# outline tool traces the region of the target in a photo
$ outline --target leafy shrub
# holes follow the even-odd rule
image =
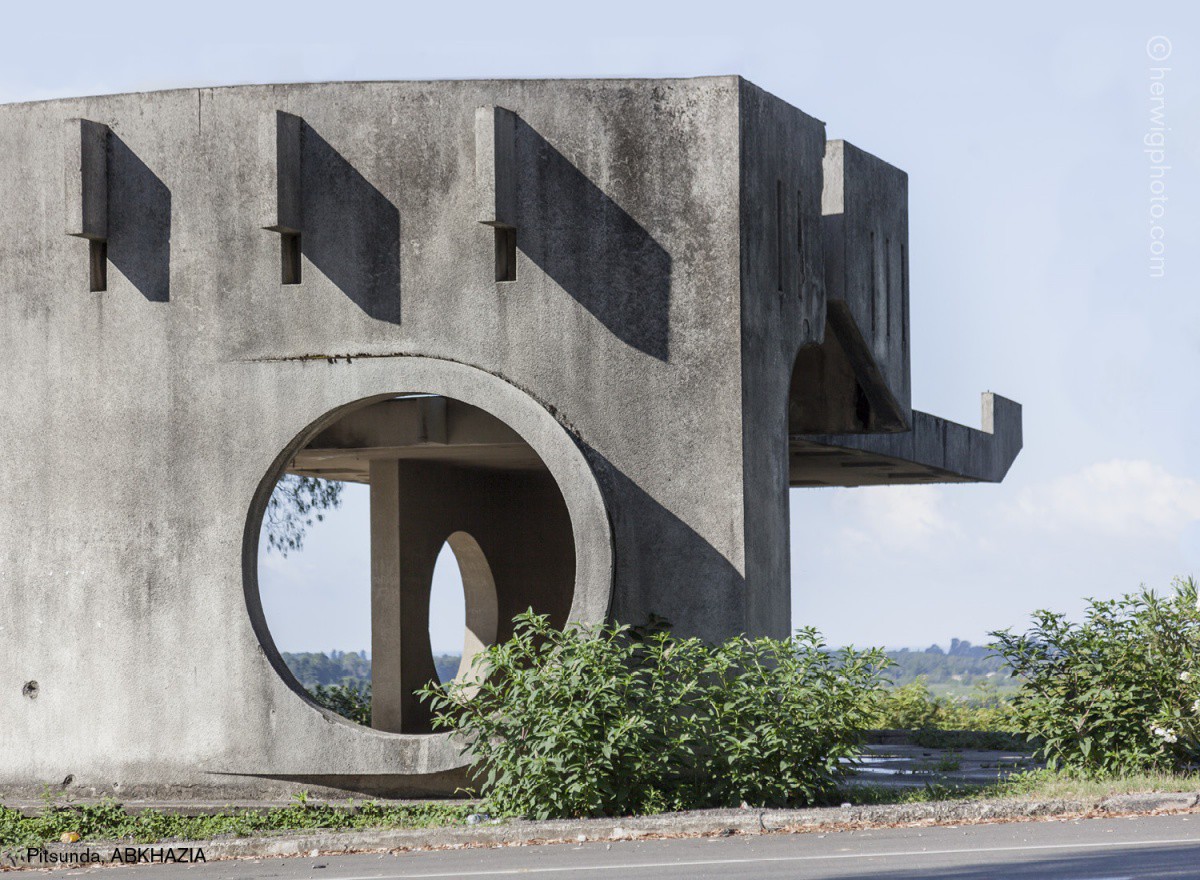
[[[308,690],[316,702],[326,708],[356,723],[366,726],[371,725],[371,683],[362,684],[328,685],[318,685]]]
[[[546,617],[528,613],[517,616],[514,637],[478,655],[475,678],[426,687],[421,694],[432,703],[435,728],[456,730],[468,744],[473,774],[494,813],[538,817],[608,815],[715,806],[806,804],[833,790],[848,768],[843,760],[854,756],[882,685],[880,673],[885,661],[880,651],[826,651],[815,630],[807,629],[786,640],[736,638],[719,645],[616,625],[554,629]]]
[[[1148,769],[1176,769],[1200,758],[1200,609],[1197,605],[1197,586],[1192,578],[1174,581],[1172,594],[1164,596],[1145,590],[1110,601],[1090,600],[1083,624],[1069,622],[1064,615],[1040,610],[1030,631],[1016,636],[1007,630],[992,633],[996,649],[1024,682],[1013,703],[1013,721],[1028,735],[1042,737],[1040,752],[1050,768],[1063,767],[1092,774],[1125,773]]]
[[[872,720],[872,726],[883,729],[908,730],[917,730],[936,727],[941,708],[940,701],[933,697],[923,678],[910,683],[886,691],[881,698],[876,716]]]

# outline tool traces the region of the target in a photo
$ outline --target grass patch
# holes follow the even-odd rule
[[[282,831],[323,830],[349,830],[367,828],[426,828],[460,823],[478,807],[471,803],[424,802],[400,805],[387,805],[373,802],[344,806],[308,803],[302,796],[292,805],[260,811],[233,811],[203,816],[184,816],[151,809],[129,815],[120,803],[110,800],[96,804],[49,807],[39,816],[26,816],[17,810],[0,806],[0,850],[59,842],[64,834],[78,834],[82,842],[125,841],[147,844],[167,840],[209,840],[220,837],[242,837]]]
[[[1003,791],[1003,796],[1036,799],[1075,799],[1100,798],[1121,794],[1161,792],[1200,792],[1200,773],[1178,773],[1147,771],[1099,776],[1088,776],[1076,773],[1044,769],[1015,774],[999,786]]]

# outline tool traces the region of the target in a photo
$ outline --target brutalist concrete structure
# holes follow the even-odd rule
[[[445,791],[461,779],[459,746],[430,732],[410,689],[431,675],[427,626],[430,571],[443,541],[456,549],[468,594],[466,653],[506,634],[512,614],[532,606],[559,622],[668,618],[679,632],[717,639],[737,633],[785,635],[790,628],[787,487],[1001,480],[1022,444],[1019,406],[985,394],[982,431],[912,410],[909,384],[907,178],[901,170],[826,134],[822,123],[736,76],[687,80],[344,83],[186,90],[0,106],[0,346],[5,490],[0,507],[0,786],[122,792],[260,792],[318,785],[367,792]],[[256,578],[261,518],[273,485],[286,472],[371,483],[375,730],[360,728],[315,706],[284,667],[262,614]]]

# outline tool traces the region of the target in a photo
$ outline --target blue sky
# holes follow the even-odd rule
[[[845,138],[909,172],[913,402],[919,409],[978,426],[978,393],[988,388],[1025,404],[1025,449],[1004,485],[792,491],[793,623],[818,625],[833,642],[922,645],[956,636],[979,641],[990,628],[1022,624],[1035,606],[1077,611],[1084,595],[1108,596],[1200,569],[1200,470],[1196,457],[1200,407],[1200,292],[1197,269],[1200,234],[1200,14],[1194,4],[857,4],[399,3],[142,5],[115,3],[8,8],[0,55],[0,102],[173,87],[261,82],[412,78],[742,75],[826,122],[830,137]],[[285,649],[359,648],[367,645],[364,504],[352,501],[343,513],[312,534],[306,554],[264,566],[264,586],[276,636]],[[1145,146],[1153,125],[1164,140],[1160,200],[1164,276],[1150,278],[1152,158]],[[450,605],[433,629],[435,648],[453,649],[462,614]],[[1170,41],[1170,56],[1154,61],[1146,46],[1157,35]],[[1158,76],[1162,116],[1151,120],[1152,83]],[[331,581],[349,590],[332,597]]]

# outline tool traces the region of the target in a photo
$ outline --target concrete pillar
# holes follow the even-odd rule
[[[402,734],[430,731],[429,709],[412,692],[436,677],[428,630],[431,584],[438,554],[448,540],[460,564],[467,600],[464,646],[468,650],[511,635],[513,616],[531,607],[550,616],[555,626],[564,626],[571,601],[575,563],[572,530],[562,497],[550,474],[529,471],[501,472],[457,466],[438,461],[394,459],[370,461],[372,601],[372,727]]]
[[[372,622],[372,727],[396,733],[429,732],[429,711],[412,692],[436,676],[432,661],[428,628],[430,583],[436,559],[436,547],[431,555],[426,533],[430,532],[414,501],[428,498],[421,485],[420,463],[382,460],[370,463],[371,612]]]

